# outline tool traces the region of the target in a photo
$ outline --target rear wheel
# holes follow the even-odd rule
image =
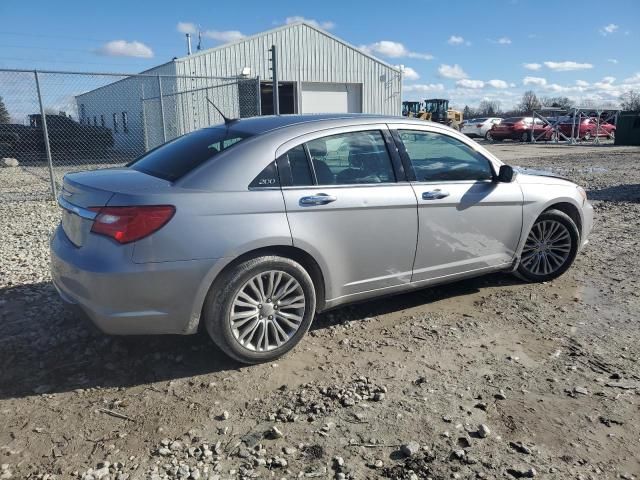
[[[570,267],[574,260],[578,250],[580,236],[576,225],[569,216],[558,210],[549,210],[541,214],[532,227],[524,245],[517,271],[518,275],[528,281],[539,282],[551,280],[560,276]]]
[[[523,132],[521,135],[520,140],[523,142],[529,142],[530,140],[530,133],[528,132]]]
[[[271,361],[283,355],[293,348],[307,332],[315,313],[316,298],[313,283],[308,273],[300,264],[287,258],[275,256],[262,256],[243,262],[224,274],[222,278],[214,284],[208,296],[203,313],[207,330],[213,341],[229,356],[241,362],[249,364]]]
[[[607,136],[607,138],[611,140],[615,140],[615,131],[610,131]]]
[[[583,137],[584,142],[585,141],[590,141],[592,137],[592,135],[590,131],[586,131]]]
[[[491,130],[488,130],[485,134],[484,138],[488,141],[494,141],[493,137],[491,133]]]

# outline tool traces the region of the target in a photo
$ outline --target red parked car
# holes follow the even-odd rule
[[[507,139],[522,141],[530,141],[532,133],[537,140],[547,140],[551,139],[552,133],[551,127],[538,118],[526,117],[512,117],[504,119],[501,123],[494,126],[488,133],[489,139],[497,142]]]
[[[597,136],[600,137],[606,137],[612,139],[615,137],[616,126],[610,123],[601,121],[598,127],[597,119],[590,117],[584,118],[579,119],[579,129],[577,123],[575,129],[575,137],[587,141]],[[560,132],[567,137],[571,137],[573,126],[573,117],[568,117],[558,124]]]

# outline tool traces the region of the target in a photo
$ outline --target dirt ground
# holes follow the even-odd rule
[[[205,336],[112,338],[97,332],[85,322],[64,311],[48,278],[46,237],[58,220],[57,207],[46,202],[26,201],[0,203],[0,479],[46,478],[118,479],[337,478],[448,479],[453,478],[640,479],[640,237],[640,148],[536,146],[505,143],[489,147],[512,165],[556,171],[583,185],[595,206],[596,220],[590,243],[563,278],[545,284],[525,284],[507,274],[498,274],[343,308],[318,316],[309,334],[293,352],[275,363],[244,367],[226,358]],[[6,169],[0,175],[9,190],[23,188],[24,182],[12,185]]]

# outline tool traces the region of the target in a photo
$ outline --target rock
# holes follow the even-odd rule
[[[228,411],[223,411],[222,414],[220,414],[218,418],[221,420],[228,420],[230,417],[230,415]]]
[[[491,432],[488,426],[484,424],[480,424],[482,425],[479,425],[477,433],[482,438],[487,438],[490,434]]]
[[[513,468],[507,469],[507,473],[516,478],[533,478],[537,475],[537,471],[532,466],[528,468]]]
[[[282,457],[273,457],[271,465],[276,467],[283,468],[287,467],[288,463],[286,459]]]
[[[382,468],[384,465],[383,461],[379,459],[376,459],[373,465],[374,465],[374,468]]]
[[[333,459],[334,462],[337,467],[341,467],[344,465],[344,461],[343,457],[337,456],[336,455]]]
[[[373,400],[378,402],[384,400],[386,395],[382,392],[378,392],[374,394]]]
[[[170,449],[166,447],[163,447],[159,449],[158,452],[161,456],[167,456],[171,454],[171,450]]]
[[[4,167],[11,168],[18,167],[19,165],[18,159],[7,157],[1,159],[0,164]]]
[[[178,441],[173,441],[170,445],[169,447],[171,451],[178,451],[182,449],[183,447],[182,443]]]
[[[579,387],[574,387],[574,393],[584,395],[588,395],[589,392],[588,391],[585,387],[581,387],[577,386]]]
[[[511,448],[515,450],[520,453],[527,454],[531,454],[531,450],[527,447],[521,442],[510,442],[509,444]]]
[[[354,406],[355,405],[355,401],[350,397],[346,397],[342,399],[342,405],[346,407]]]
[[[268,432],[267,431],[267,436],[272,439],[278,439],[283,437],[284,435],[276,426],[272,426]]]
[[[416,442],[415,441],[411,441],[406,444],[401,445],[400,449],[403,454],[407,457],[411,457],[419,453],[420,449],[420,445]]]
[[[495,394],[494,397],[495,399],[500,400],[506,400],[507,397],[502,389],[500,389],[499,393]]]

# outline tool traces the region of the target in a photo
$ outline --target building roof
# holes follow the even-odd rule
[[[351,49],[375,62],[380,64],[395,71],[400,72],[400,68],[393,66],[362,50],[321,28],[303,21],[296,22],[284,25],[248,36],[238,40],[207,49],[198,51],[194,53],[174,59],[177,62],[182,62],[194,57],[203,55],[232,46],[241,44],[272,33],[301,26],[305,26]]]

